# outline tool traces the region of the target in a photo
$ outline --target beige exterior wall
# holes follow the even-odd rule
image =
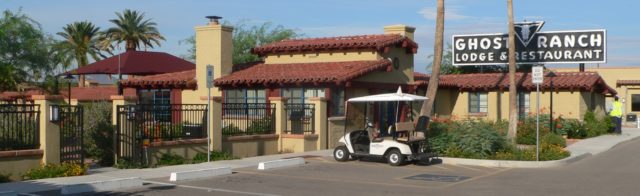
[[[354,81],[368,82],[385,83],[397,83],[404,84],[413,83],[413,73],[414,69],[413,68],[414,64],[413,53],[407,53],[405,48],[397,47],[393,47],[386,53],[379,54],[378,59],[385,59],[389,58],[393,60],[393,59],[397,58],[399,61],[399,68],[391,68],[394,69],[390,72],[375,72],[356,79]]]
[[[11,173],[11,180],[21,180],[24,173],[29,170],[40,167],[42,159],[42,155],[38,155],[34,156],[9,157],[0,158],[0,174],[6,175]]]
[[[630,113],[634,113],[638,114],[640,111],[632,111],[631,104],[631,94],[640,94],[640,86],[623,86],[617,87],[616,80],[638,80],[640,77],[640,68],[636,67],[605,67],[601,68],[593,67],[589,67],[584,69],[586,71],[593,72],[597,72],[610,87],[615,88],[622,102],[624,100],[623,114]],[[578,68],[563,68],[559,69],[553,69],[557,71],[566,72],[570,71],[574,72],[578,71]],[[607,97],[605,100],[605,110],[609,107],[611,102],[613,101],[613,97]]]
[[[283,139],[281,140],[283,141],[282,146],[282,152],[301,152],[314,151],[319,149],[317,147],[318,143],[318,135],[281,135]]]
[[[271,137],[263,138],[257,136],[248,138],[238,139],[230,139],[230,136],[223,140],[222,145],[222,149],[226,152],[230,152],[233,156],[240,157],[248,157],[275,154],[279,153],[278,148],[278,138],[279,138],[276,134],[275,137]]]
[[[468,112],[468,102],[469,92],[464,92],[458,93],[454,90],[447,89],[438,93],[436,104],[436,113],[438,117],[458,119],[476,119],[476,118],[489,120],[508,119],[509,113],[509,93],[506,91],[494,91],[488,92],[488,112],[481,114],[472,114]],[[570,91],[553,92],[553,107],[554,119],[561,115],[565,118],[571,118],[582,119],[587,110],[591,110],[595,112],[599,115],[604,115],[605,106],[604,99],[604,95],[598,93]],[[550,92],[540,92],[540,107],[542,113],[549,113],[550,105]],[[530,113],[535,114],[536,108],[536,91],[529,93],[530,98],[529,107]],[[589,106],[591,103],[591,99],[593,99],[593,107]],[[448,113],[448,107],[451,107],[451,113]]]
[[[190,160],[194,158],[196,154],[201,153],[207,153],[206,143],[200,143],[196,144],[189,144],[169,145],[165,146],[149,147],[148,149],[149,165],[156,165],[163,154],[175,154]]]

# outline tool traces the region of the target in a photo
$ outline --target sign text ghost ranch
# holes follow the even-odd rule
[[[606,63],[606,30],[583,30],[581,31],[572,31],[538,32],[531,36],[526,42],[521,39],[516,39],[516,62],[523,64],[556,63]],[[485,65],[508,64],[508,34],[482,34],[480,35],[454,35],[452,39],[453,47],[453,52],[452,56],[454,65]]]

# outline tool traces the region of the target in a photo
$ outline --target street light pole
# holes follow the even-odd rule
[[[553,133],[555,133],[555,127],[553,121],[553,78],[557,76],[554,72],[550,72],[546,75],[549,77],[550,83],[550,123],[549,121],[550,127],[550,131]]]
[[[71,105],[71,80],[75,78],[70,74],[68,74],[70,73],[66,74],[65,79],[67,80],[68,86],[68,104]]]

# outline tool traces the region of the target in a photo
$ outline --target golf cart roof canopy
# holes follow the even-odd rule
[[[372,95],[352,98],[347,100],[349,102],[388,102],[409,101],[423,101],[428,99],[427,97],[410,94],[404,93],[403,94],[401,88],[399,87],[397,92],[395,93],[391,93]]]

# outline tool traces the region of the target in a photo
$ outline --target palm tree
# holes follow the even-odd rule
[[[438,88],[438,84],[441,64],[443,55],[443,42],[444,20],[444,0],[438,0],[437,5],[436,28],[434,48],[434,52],[431,75],[429,81],[427,90],[426,95],[429,99],[423,103],[421,110],[420,115],[430,115],[432,112],[436,94]]]
[[[516,62],[515,53],[515,34],[514,30],[513,9],[513,4],[512,0],[507,0],[508,12],[508,42],[509,50],[508,48],[509,78],[509,123],[507,137],[510,142],[515,143],[515,138],[517,134],[518,113],[517,110],[517,91],[515,81]]]
[[[105,39],[102,44],[103,48],[107,48],[114,44],[118,44],[125,42],[126,51],[131,51],[139,49],[141,47],[149,47],[153,48],[154,44],[160,46],[160,40],[165,40],[163,36],[159,32],[156,27],[157,24],[149,19],[144,19],[145,14],[127,9],[126,9],[121,13],[116,13],[118,18],[110,20],[116,27],[109,28],[105,33]]]
[[[58,32],[57,34],[65,39],[59,43],[57,47],[57,51],[64,56],[71,58],[76,62],[79,68],[88,64],[89,57],[97,61],[104,57],[101,53],[99,46],[99,42],[101,35],[100,28],[93,25],[91,22],[85,21],[81,22],[75,22],[63,27],[63,32]],[[84,82],[85,78],[81,74],[79,81],[79,86],[84,88]],[[63,62],[70,62],[70,60],[63,60]]]

